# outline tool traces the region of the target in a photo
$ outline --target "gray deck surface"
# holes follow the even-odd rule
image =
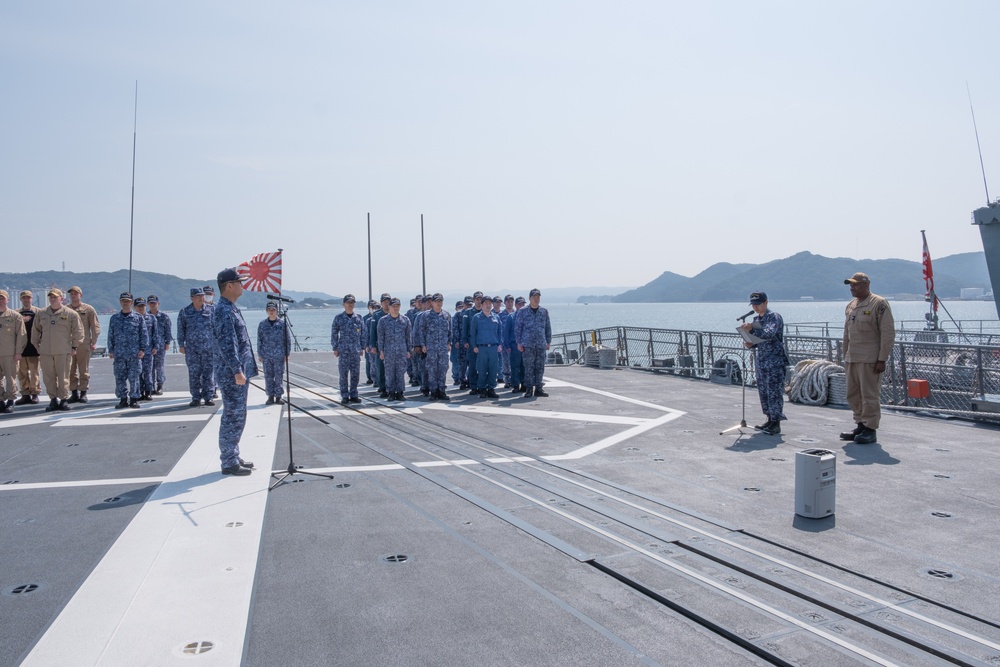
[[[997,428],[924,416],[884,413],[878,445],[843,444],[837,433],[853,427],[849,410],[788,404],[781,436],[723,431],[741,419],[741,389],[693,379],[623,370],[548,367],[548,398],[526,398],[502,390],[500,400],[479,400],[449,387],[452,404],[432,406],[409,386],[407,402],[364,414],[330,403],[338,397],[335,359],[328,353],[300,353],[292,357],[295,404],[317,414],[293,416],[294,462],[309,471],[332,472],[334,480],[297,474],[267,495],[245,638],[200,655],[150,654],[145,664],[345,665],[868,665],[1000,664],[1000,605]],[[190,408],[176,395],[131,411],[110,411],[110,397],[53,417],[42,412],[46,401],[0,417],[0,483],[0,513],[0,665],[23,661],[207,423],[210,408]],[[795,453],[818,446],[837,453],[836,514],[823,520],[793,515]],[[96,359],[91,394],[111,393],[110,361]],[[187,376],[179,355],[169,358],[167,391],[183,392]],[[288,425],[281,416],[272,468],[288,467]],[[747,390],[748,423],[762,422],[755,390]],[[88,418],[147,419],[142,424],[82,425]],[[206,415],[196,421],[156,420],[193,413]],[[198,483],[226,485],[236,481],[210,475]],[[25,583],[39,586],[29,594],[13,592]],[[98,664],[126,664],[107,653]],[[55,483],[105,479],[92,486]],[[209,464],[219,454],[208,446],[203,453]],[[266,476],[265,461],[253,475]]]

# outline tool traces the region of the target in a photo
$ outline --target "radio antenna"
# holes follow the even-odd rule
[[[986,191],[987,206],[990,206],[990,198],[988,188],[987,180],[984,167],[980,142],[974,112],[971,96],[971,93],[968,82],[966,82],[967,88],[967,93],[969,98],[970,106],[976,139],[984,185],[985,193]]]

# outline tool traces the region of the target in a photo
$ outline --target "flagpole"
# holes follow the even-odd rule
[[[371,250],[371,238],[370,215],[370,211],[367,215],[368,259],[368,299],[369,303],[373,299],[372,282],[372,273]]]
[[[424,217],[422,213],[420,216],[421,240],[421,252],[422,274],[422,293],[426,295],[426,269],[424,247]]]
[[[134,209],[135,173],[136,151],[137,119],[137,89],[138,83],[136,79],[135,85],[134,104],[133,152],[132,161],[131,209],[130,207],[130,228],[129,251],[129,267],[128,292],[131,293],[132,289],[133,251]]]
[[[932,263],[926,237],[925,230],[921,230],[923,245],[923,255],[922,259],[925,284],[930,303],[929,312],[927,316],[928,328],[932,330],[937,330],[939,320],[937,314],[937,299],[934,286]]]

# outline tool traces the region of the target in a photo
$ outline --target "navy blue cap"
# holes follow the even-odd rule
[[[132,294],[128,292],[122,292],[120,295],[119,300],[127,300],[132,301],[133,299]]]
[[[522,304],[526,303],[526,302],[524,298],[525,297],[519,296],[515,299],[515,304]]]
[[[145,306],[146,302],[144,298],[140,297],[139,297],[134,300],[134,305],[137,306]]]
[[[352,294],[348,294],[343,297],[343,303],[355,303],[356,299],[354,295]]]
[[[392,298],[390,294],[388,293],[382,293],[379,300],[382,301],[391,300]]]
[[[203,289],[204,288],[198,287],[194,288],[190,288],[190,296],[197,296],[199,295],[204,296],[205,293]]]
[[[217,283],[221,284],[233,281],[239,281],[240,279],[239,274],[235,268],[227,268],[217,273]],[[206,294],[215,292],[210,286],[204,286]]]
[[[159,303],[159,301],[158,296],[154,295],[151,295],[146,298],[147,303]]]
[[[474,301],[472,297],[465,297],[464,302],[466,306],[474,305]]]
[[[238,279],[238,274],[235,273],[235,269],[227,269],[217,274],[217,282],[227,282]],[[215,292],[214,288],[210,285],[207,285],[202,288],[205,294],[214,294]],[[233,277],[230,277],[229,271],[233,272]],[[225,274],[226,278],[222,278]]]
[[[538,288],[532,288],[529,293],[529,297],[534,296],[540,296],[541,294],[540,290],[536,289]]]
[[[374,300],[369,300],[368,303],[368,307],[371,308],[376,308],[380,305]]]
[[[277,310],[277,305],[276,303],[272,301],[268,301],[265,307],[266,310]]]
[[[504,302],[508,301],[512,301],[515,299],[514,298],[511,294],[507,294],[504,298]]]
[[[402,304],[401,303],[399,299],[394,297],[390,299],[390,306],[394,305],[398,306]]]
[[[432,300],[436,302],[443,302],[444,299],[443,294],[439,293],[434,293],[431,297]]]
[[[431,294],[427,294],[429,295],[424,295],[422,299],[422,302],[426,303],[430,302],[434,300],[434,296]]]
[[[412,306],[414,306],[418,300],[419,299],[413,298],[415,299],[411,299],[409,303]]]
[[[750,305],[760,305],[769,300],[768,299],[767,294],[764,292],[755,292],[750,295]]]
[[[484,296],[483,292],[479,291],[475,291],[473,295],[473,298],[481,298]]]

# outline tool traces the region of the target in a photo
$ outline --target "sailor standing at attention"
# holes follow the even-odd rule
[[[390,294],[386,293],[382,293],[380,297],[380,307],[374,312],[370,322],[369,337],[369,346],[376,360],[375,384],[380,391],[379,398],[387,398],[389,395],[386,388],[385,363],[378,347],[378,322],[384,317],[388,315],[392,298]]]
[[[431,309],[422,314],[418,325],[420,329],[421,351],[424,356],[423,368],[430,397],[435,400],[450,401],[445,391],[447,381],[448,355],[452,348],[452,335],[453,331],[450,314],[443,310],[444,296],[440,293],[432,294]]]
[[[18,312],[8,308],[8,293],[4,290],[0,290],[0,412],[7,413],[12,413],[17,391],[15,381],[17,366],[27,342],[27,334],[22,316]]]
[[[406,359],[411,355],[412,325],[406,316],[400,314],[400,300],[392,297],[389,304],[389,313],[378,320],[377,327],[377,347],[380,358],[384,364],[387,400],[404,400]]]
[[[49,306],[38,313],[32,332],[32,341],[39,353],[39,362],[47,394],[51,401],[45,411],[70,410],[67,400],[69,396],[69,372],[71,360],[83,340],[83,332],[79,316],[76,312],[64,306],[62,302],[63,294],[61,290],[53,288],[48,293]]]
[[[133,310],[133,297],[129,292],[123,292],[120,296],[121,311],[113,314],[110,318],[107,345],[109,356],[112,361],[115,380],[115,395],[119,400],[114,409],[139,408],[142,361],[150,347],[150,337],[146,320]]]
[[[143,348],[144,355],[141,360],[140,387],[140,401],[151,401],[154,388],[154,364],[155,356],[162,345],[162,336],[158,330],[156,318],[146,312],[146,301],[141,296],[134,300],[133,304],[135,311],[145,322],[148,334],[147,346]]]
[[[265,404],[281,404],[283,392],[283,379],[285,368],[291,348],[290,335],[284,320],[278,317],[278,307],[272,300],[266,304],[267,317],[259,323],[257,333],[258,357],[263,367],[267,399]]]
[[[457,343],[458,339],[456,335],[456,326],[460,326],[461,312],[464,308],[464,301],[457,301],[455,307],[455,311],[451,318],[452,326],[452,334],[449,339],[454,342],[451,347],[450,358],[452,379],[455,386],[459,385],[461,381],[461,370],[459,366],[459,351],[460,347]]]
[[[39,356],[37,350],[31,341],[32,331],[35,318],[41,309],[32,304],[33,294],[29,289],[20,292],[21,309],[19,311],[24,323],[28,340],[18,364],[18,382],[22,395],[20,399],[16,401],[15,405],[37,404],[41,387],[39,376]]]
[[[93,306],[82,302],[82,289],[78,286],[71,286],[68,291],[70,302],[67,306],[79,314],[84,334],[84,339],[71,361],[70,374],[70,387],[71,395],[68,402],[72,403],[79,402],[88,403],[87,395],[90,375],[89,367],[92,352],[96,349],[96,344],[101,332],[101,328],[97,313]]]
[[[228,268],[218,273],[217,280],[221,297],[215,308],[211,321],[214,341],[216,377],[222,392],[223,406],[219,435],[221,470],[224,475],[250,475],[253,463],[240,458],[239,444],[246,422],[249,379],[256,376],[258,372],[249,335],[241,312],[236,303],[243,292],[243,287],[235,268]]]
[[[203,287],[205,295],[205,307],[212,313],[214,313],[215,304],[214,302],[215,290],[210,284]],[[210,394],[212,399],[217,399],[219,395],[217,383],[214,374],[214,370],[213,368],[210,377]]]
[[[344,311],[335,316],[331,326],[331,345],[334,356],[338,358],[339,384],[342,404],[361,402],[358,392],[360,369],[360,358],[365,353],[366,333],[364,320],[354,311],[356,300],[353,294],[347,294],[343,298]]]
[[[177,343],[181,354],[185,355],[189,378],[189,387],[192,399],[189,405],[195,407],[201,405],[202,399],[208,407],[214,405],[212,398],[212,370],[214,345],[212,335],[212,312],[205,304],[205,296],[203,288],[197,287],[190,290],[190,296],[192,303],[182,308],[177,317]]]
[[[504,323],[504,340],[505,352],[510,351],[509,357],[511,373],[510,379],[513,393],[521,393],[525,392],[522,353],[517,347],[515,330],[517,314],[525,305],[524,297],[518,296],[514,302],[516,311],[508,315]]]
[[[784,382],[785,368],[788,362],[783,343],[783,319],[779,314],[769,309],[767,295],[763,292],[755,292],[750,295],[750,304],[756,314],[752,322],[741,325],[743,330],[761,339],[762,342],[754,344],[744,342],[745,347],[754,349],[756,382],[762,411],[767,418],[764,424],[753,427],[769,435],[780,434],[780,421],[787,419],[783,412],[784,398]]]
[[[159,310],[159,300],[157,295],[149,295],[146,300],[149,307],[149,312],[156,320],[157,331],[160,336],[160,346],[153,359],[155,389],[152,393],[156,395],[162,395],[162,391],[165,381],[165,356],[173,340],[171,319],[168,314]]]
[[[518,348],[522,352],[526,389],[525,396],[548,397],[547,393],[543,391],[543,377],[546,353],[550,346],[552,333],[548,311],[540,305],[540,290],[532,289],[529,294],[529,307],[521,309],[516,315],[515,332]]]
[[[882,374],[894,345],[895,333],[893,316],[888,302],[883,297],[870,293],[870,279],[866,274],[858,272],[843,283],[849,285],[853,300],[846,306],[843,346],[847,387],[847,399],[857,426],[854,430],[841,433],[839,438],[861,444],[876,443],[881,414],[880,407]]]
[[[368,344],[368,340],[373,314],[378,308],[378,304],[373,300],[369,300],[367,306],[368,314],[362,317],[364,336],[364,352],[365,364],[366,384],[371,385],[375,383],[374,376],[376,365],[375,359],[370,347]]]
[[[495,391],[499,369],[499,355],[502,350],[502,333],[499,318],[492,313],[493,301],[487,296],[481,301],[481,311],[472,317],[470,324],[470,338],[477,361],[477,387],[482,398],[499,398]]]

